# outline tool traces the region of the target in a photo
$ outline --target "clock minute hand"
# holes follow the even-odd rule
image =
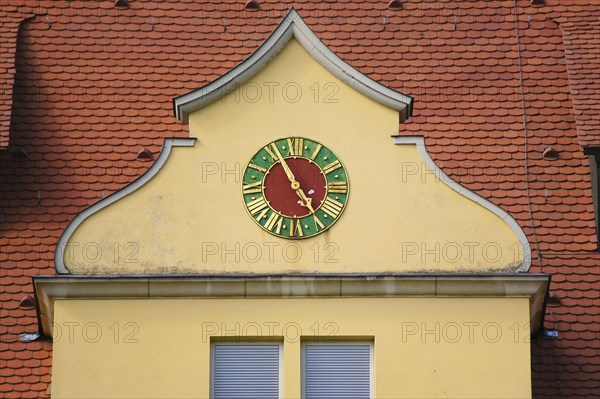
[[[295,190],[299,188],[299,184],[297,182],[293,173],[280,153],[275,143],[274,144],[273,142],[272,147],[275,151],[288,178],[292,184],[292,188]]]

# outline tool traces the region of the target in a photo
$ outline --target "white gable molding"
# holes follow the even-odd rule
[[[56,271],[61,274],[66,274],[70,273],[64,262],[65,250],[68,243],[72,235],[82,222],[87,218],[99,211],[133,192],[144,185],[158,173],[166,162],[170,154],[172,147],[193,147],[196,139],[192,138],[172,138],[165,139],[163,147],[159,156],[156,161],[145,173],[132,183],[119,190],[98,202],[81,212],[72,220],[63,233],[60,238],[57,245],[54,258]]]
[[[398,145],[416,145],[419,153],[426,166],[438,179],[463,196],[477,203],[495,214],[505,221],[517,237],[523,249],[523,260],[515,272],[528,272],[531,264],[531,249],[526,235],[513,217],[505,211],[496,205],[456,182],[447,175],[438,167],[430,156],[426,149],[423,137],[409,136],[393,136],[394,143]]]
[[[296,39],[314,60],[347,85],[375,101],[399,112],[401,122],[412,116],[413,98],[393,90],[375,81],[358,71],[332,52],[329,48],[322,43],[302,19],[295,9],[292,7],[282,22],[262,45],[248,58],[213,82],[201,88],[173,99],[176,118],[184,123],[188,123],[189,114],[207,105],[231,92],[249,80],[269,63],[292,38]]]

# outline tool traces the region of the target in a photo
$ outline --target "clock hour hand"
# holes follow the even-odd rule
[[[307,207],[310,211],[312,213],[316,212],[315,211],[312,206],[312,198],[308,198],[305,194],[303,190],[300,188],[296,190],[297,195],[300,197],[303,202],[301,205]]]

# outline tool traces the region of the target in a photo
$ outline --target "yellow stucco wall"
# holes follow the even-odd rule
[[[521,246],[513,232],[503,220],[483,207],[457,193],[431,174],[414,145],[395,145],[390,136],[398,132],[398,113],[375,102],[342,83],[312,59],[296,41],[292,40],[273,61],[240,89],[190,115],[190,134],[198,139],[194,148],[174,148],[169,159],[159,174],[140,189],[85,220],[70,238],[64,254],[65,265],[73,273],[205,273],[342,272],[515,270],[523,258]],[[320,141],[337,153],[347,169],[351,188],[347,207],[340,219],[330,230],[314,238],[292,241],[274,237],[260,229],[245,211],[240,191],[240,180],[244,166],[255,152],[270,141],[287,136],[301,136]]]
[[[52,398],[208,398],[210,386],[210,337],[246,335],[283,338],[283,398],[301,397],[301,339],[320,337],[370,337],[374,342],[374,398],[530,398],[530,373],[528,300],[524,298],[331,298],[327,299],[170,299],[136,300],[58,300],[55,305]]]

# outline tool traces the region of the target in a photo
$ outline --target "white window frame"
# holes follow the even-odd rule
[[[278,395],[279,399],[283,399],[283,342],[276,341],[251,340],[240,337],[240,339],[219,341],[221,340],[215,340],[211,342],[210,353],[210,398],[214,399],[214,378],[215,370],[214,372],[215,358],[215,346],[220,345],[229,345],[262,346],[278,346],[279,359],[278,390]]]
[[[375,385],[374,360],[374,341],[372,340],[367,341],[351,340],[341,340],[337,339],[331,342],[327,341],[303,341],[301,344],[301,394],[302,399],[306,399],[305,374],[305,353],[306,346],[313,345],[332,345],[336,346],[361,345],[368,345],[370,354],[369,359],[369,398],[374,399],[375,397],[375,391],[374,393]]]

